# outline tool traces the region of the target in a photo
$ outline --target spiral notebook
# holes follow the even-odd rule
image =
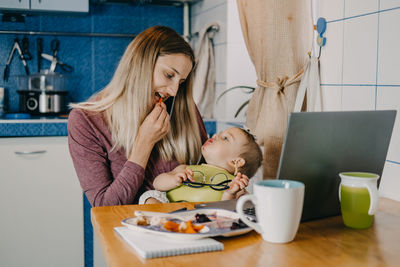
[[[146,259],[179,255],[215,251],[224,250],[224,244],[211,238],[206,238],[188,241],[176,240],[162,236],[147,233],[139,232],[129,229],[126,227],[115,227],[114,229],[135,251],[141,257]]]

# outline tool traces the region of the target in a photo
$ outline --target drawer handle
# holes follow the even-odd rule
[[[37,150],[35,151],[15,151],[15,154],[20,155],[24,155],[39,154],[43,154],[47,152],[46,150]]]

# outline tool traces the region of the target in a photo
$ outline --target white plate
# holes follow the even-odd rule
[[[165,229],[161,225],[155,226],[144,226],[133,224],[131,220],[135,217],[124,219],[122,222],[122,224],[132,230],[144,232],[152,233],[174,238],[181,239],[199,239],[208,237],[223,236],[228,237],[235,236],[247,233],[253,230],[249,227],[247,227],[233,230],[229,229],[233,222],[239,220],[239,215],[235,212],[227,210],[221,209],[198,209],[194,210],[191,210],[173,213],[174,214],[165,214],[169,219],[175,215],[181,219],[185,220],[185,221],[194,219],[196,214],[204,214],[208,216],[208,217],[212,217],[212,215],[216,215],[216,218],[221,219],[217,221],[212,220],[212,222],[200,223],[208,228],[208,232],[204,233],[189,234],[172,232]],[[146,214],[143,210],[143,216],[154,215],[161,216],[161,213],[150,213]]]

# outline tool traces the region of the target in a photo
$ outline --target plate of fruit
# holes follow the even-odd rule
[[[245,224],[239,219],[239,215],[235,212],[222,209],[196,209],[194,210],[190,210],[171,213],[166,213],[142,211],[135,211],[133,217],[122,220],[122,224],[132,230],[146,232],[182,239],[197,239],[209,237],[222,236],[229,237],[244,234],[253,230]]]

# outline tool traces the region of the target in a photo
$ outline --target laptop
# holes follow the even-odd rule
[[[396,115],[396,110],[383,110],[381,111],[352,111],[330,112],[311,112],[291,113],[284,141],[277,175],[277,179],[287,179],[299,181],[305,183],[305,191],[303,211],[301,220],[305,221],[317,219],[340,214],[340,205],[338,197],[338,189],[340,182],[339,172],[358,171],[378,173],[381,177],[385,162]],[[197,208],[205,208],[214,207],[235,210],[236,200],[207,203],[196,205]],[[253,211],[248,201],[248,210]]]
[[[340,181],[339,172],[357,171],[377,173],[381,176],[385,162],[395,120],[396,110],[383,110],[381,111],[359,111],[291,113],[282,150],[277,176],[278,179],[287,179],[300,181],[305,184],[304,206],[301,220],[306,221],[340,214],[340,205],[338,195]]]

